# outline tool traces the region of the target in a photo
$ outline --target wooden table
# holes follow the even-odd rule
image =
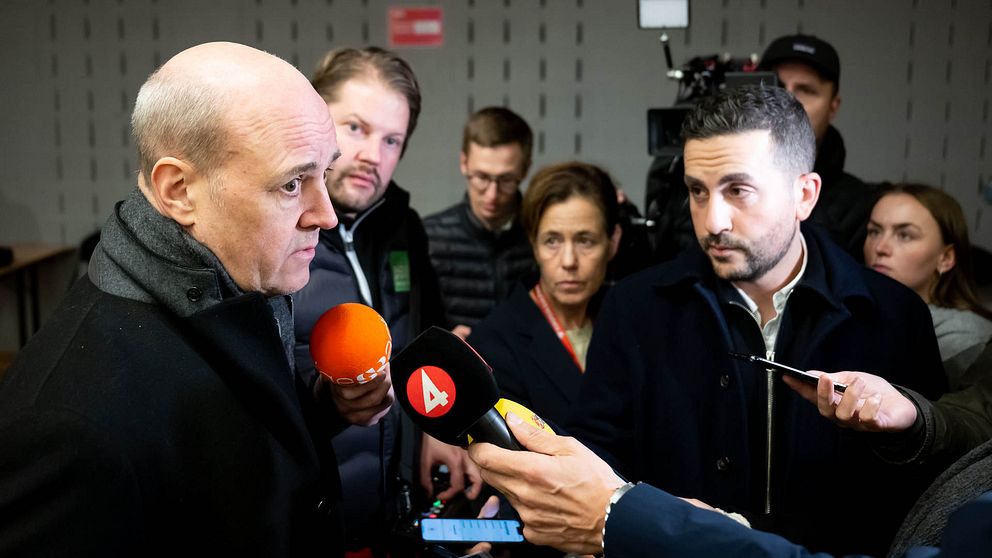
[[[18,309],[19,337],[21,347],[26,343],[29,337],[29,329],[27,308],[29,297],[31,310],[30,334],[39,330],[41,320],[40,313],[38,270],[42,264],[64,254],[74,251],[75,247],[71,246],[44,244],[15,244],[11,246],[13,250],[13,261],[8,265],[0,267],[0,278],[13,274],[15,280]]]

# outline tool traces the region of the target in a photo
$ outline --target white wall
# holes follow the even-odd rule
[[[155,66],[186,46],[215,39],[247,43],[285,57],[308,75],[322,53],[332,47],[386,44],[386,10],[394,5],[438,5],[444,8],[445,42],[443,48],[400,50],[417,71],[425,99],[420,124],[395,178],[413,193],[414,206],[427,215],[458,200],[464,187],[456,165],[462,124],[472,107],[506,103],[529,120],[539,137],[536,165],[577,157],[606,166],[641,207],[649,158],[646,152],[646,109],[671,105],[677,88],[663,77],[664,63],[656,31],[638,29],[635,0],[393,0],[214,0],[0,0],[0,169],[0,243],[38,241],[74,244],[101,225],[114,203],[133,187],[136,161],[126,126],[136,90]],[[987,0],[694,0],[690,6],[690,29],[669,31],[677,64],[695,55],[728,52],[736,57],[760,51],[778,35],[800,31],[820,35],[833,43],[841,56],[843,105],[836,123],[848,145],[848,170],[868,181],[909,179],[937,184],[957,196],[965,208],[975,242],[992,250],[992,210],[979,194],[979,179],[992,180],[992,3]]]
[[[456,166],[460,128],[470,108],[506,102],[529,120],[544,140],[536,165],[568,158],[581,158],[608,166],[636,202],[642,203],[646,166],[645,109],[672,104],[676,87],[662,77],[663,60],[655,31],[637,29],[634,0],[456,0],[412,2],[371,0],[258,0],[201,2],[189,0],[4,0],[0,6],[0,61],[4,83],[0,92],[0,153],[6,178],[0,185],[0,242],[31,240],[74,243],[101,224],[113,203],[132,187],[135,159],[127,132],[127,120],[136,89],[155,65],[183,48],[199,42],[222,39],[249,43],[284,57],[308,73],[324,50],[341,45],[386,44],[386,9],[393,5],[440,5],[445,11],[445,45],[439,49],[403,49],[421,79],[425,100],[420,126],[396,177],[413,194],[416,207],[427,214],[458,200],[463,185]],[[691,3],[691,28],[669,32],[677,63],[695,55],[726,52],[739,56],[759,51],[775,36],[800,30],[830,39],[841,55],[843,104],[837,123],[849,146],[849,170],[867,180],[909,179],[935,183],[956,194],[966,208],[976,242],[992,249],[992,222],[978,194],[979,178],[992,179],[992,81],[992,3],[984,0],[698,0]],[[543,80],[538,73],[542,59],[547,71]],[[545,96],[545,113],[539,111],[541,95]]]

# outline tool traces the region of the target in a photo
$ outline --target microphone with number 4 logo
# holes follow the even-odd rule
[[[518,450],[522,449],[509,430],[501,413],[511,410],[536,426],[551,431],[538,417],[521,405],[501,399],[491,368],[472,347],[455,334],[437,327],[431,327],[415,339],[390,361],[390,368],[398,400],[413,422],[428,434],[445,443],[463,446],[473,442],[488,442],[507,449]]]

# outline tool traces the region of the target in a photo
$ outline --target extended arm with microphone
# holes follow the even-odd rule
[[[490,366],[462,339],[449,331],[432,326],[415,339],[390,361],[391,374],[396,388],[396,395],[405,411],[417,426],[433,437],[448,444],[465,446],[472,442],[487,442],[507,449],[518,450],[523,449],[510,432],[500,411],[516,405],[512,410],[517,414],[526,413],[521,418],[540,428],[550,429],[533,413],[520,405],[502,400]]]

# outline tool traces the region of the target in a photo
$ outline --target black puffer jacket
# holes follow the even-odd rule
[[[391,182],[382,199],[352,221],[341,216],[341,222],[333,229],[321,231],[315,257],[310,266],[310,282],[294,296],[297,364],[301,370],[312,371],[313,363],[309,356],[309,332],[323,312],[336,305],[349,302],[364,302],[356,272],[348,256],[350,245],[370,289],[371,305],[388,323],[393,343],[393,351],[397,352],[424,329],[433,325],[442,325],[443,318],[437,281],[427,256],[427,240],[419,216],[409,205],[409,193]],[[342,237],[350,235],[350,244]]]
[[[814,169],[823,179],[819,199],[808,221],[825,229],[833,240],[859,261],[863,261],[863,246],[866,235],[866,227],[874,202],[875,186],[863,182],[855,176],[844,172],[846,150],[840,133],[832,125],[827,131],[819,147]]]
[[[438,276],[450,327],[462,324],[472,326],[481,322],[501,300],[506,298],[514,284],[529,272],[536,268],[531,247],[526,234],[519,222],[515,220],[508,230],[496,232],[488,231],[472,213],[467,199],[423,220],[429,241],[431,261]]]

